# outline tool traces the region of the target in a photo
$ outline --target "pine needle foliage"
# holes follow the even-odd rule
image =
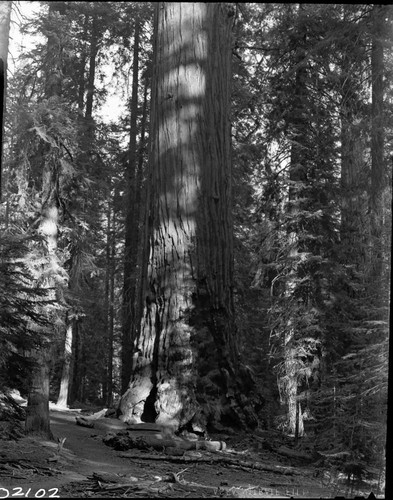
[[[47,312],[48,306],[53,305],[47,296],[47,289],[38,285],[34,277],[30,251],[31,239],[20,233],[18,234],[2,231],[0,235],[0,371],[0,384],[5,387],[18,389],[25,394],[32,367],[32,360],[28,355],[30,350],[38,349],[49,340],[50,322]]]

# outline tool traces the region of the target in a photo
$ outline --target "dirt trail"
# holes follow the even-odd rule
[[[76,425],[75,417],[78,413],[63,411],[52,411],[51,418],[51,428],[55,438],[67,438],[63,447],[75,454],[75,459],[79,471],[89,471],[93,467],[94,470],[102,466],[106,470],[111,467],[115,468],[124,463],[124,459],[119,458],[113,449],[103,445],[101,437],[110,431],[117,432],[127,427],[124,423],[116,419],[100,419],[95,422],[94,428],[88,428]]]
[[[38,475],[31,477],[22,473],[6,478],[0,476],[0,498],[5,497],[7,489],[15,495],[15,488],[22,488],[24,494],[31,488],[27,496],[34,497],[39,490],[45,490],[48,497],[55,494],[53,490],[58,489],[57,495],[63,498],[67,496],[62,494],[68,484],[76,482],[86,481],[92,473],[102,471],[128,475],[130,471],[129,461],[118,457],[113,449],[106,446],[102,443],[102,436],[110,431],[117,432],[126,427],[121,421],[114,419],[101,419],[97,421],[93,429],[76,425],[75,417],[79,413],[69,410],[51,410],[51,428],[55,438],[66,438],[58,461],[47,461],[51,457],[57,454],[58,442],[44,441],[37,441],[27,438],[14,443],[6,443],[0,451],[6,454],[7,448],[13,458],[17,453],[22,459],[42,462],[43,466],[52,468],[61,473],[52,476]]]
[[[286,498],[311,498],[316,497],[329,498],[345,492],[323,487],[319,480],[314,477],[312,471],[306,467],[297,468],[297,473],[260,471],[218,462],[199,462],[177,463],[158,453],[152,459],[130,458],[121,457],[119,452],[105,445],[101,438],[109,431],[116,433],[128,426],[118,419],[100,418],[94,421],[94,429],[76,425],[75,417],[81,414],[76,411],[51,409],[51,428],[55,438],[66,438],[63,448],[55,461],[47,460],[56,456],[58,443],[28,438],[24,438],[16,442],[8,442],[0,441],[0,453],[0,498],[10,498],[17,493],[23,497],[66,498],[91,497],[108,497],[117,498],[121,491],[94,492],[90,489],[97,484],[90,478],[95,473],[111,473],[122,477],[126,483],[128,477],[138,478],[138,485],[175,474],[190,485],[191,482],[200,486],[186,489],[181,483],[170,484],[153,496],[160,497],[201,497]],[[257,460],[267,464],[275,463],[284,470],[291,464],[283,462],[276,454],[261,450],[253,451],[254,439],[250,436],[244,436],[233,436],[231,445],[238,449],[247,448],[243,456],[245,460]],[[152,497],[152,488],[133,490],[124,496],[129,498],[142,497]],[[5,471],[1,469],[1,464],[11,464],[14,468]]]

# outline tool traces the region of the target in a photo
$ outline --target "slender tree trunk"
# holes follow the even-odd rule
[[[6,107],[7,72],[7,67],[8,49],[9,41],[10,19],[12,6],[12,2],[1,0],[0,3],[0,97],[1,101],[0,114],[0,202],[2,197],[2,175],[3,157],[4,125],[4,119]]]
[[[104,322],[105,338],[109,339],[109,319],[110,297],[110,279],[111,257],[111,240],[112,224],[111,226],[112,218],[112,200],[111,181],[109,177],[109,187],[107,193],[107,202],[106,219],[107,223],[106,232],[106,257],[105,264],[104,299]],[[108,352],[105,352],[106,360],[102,376],[103,378],[103,392],[104,400],[106,401],[108,394],[108,375],[107,371],[108,365]]]
[[[86,61],[87,55],[86,46],[86,42],[88,34],[89,17],[86,13],[84,23],[83,37],[82,40],[83,45],[80,58],[79,65],[78,90],[78,109],[81,116],[83,115],[84,111],[84,105],[85,83],[85,79]]]
[[[61,381],[59,394],[57,402],[57,406],[63,407],[67,407],[69,390],[71,369],[72,346],[73,338],[73,320],[68,320],[66,328],[66,333],[64,353],[64,358]]]
[[[138,154],[137,186],[143,187],[144,161],[144,152],[146,148],[146,124],[147,118],[148,96],[148,92],[150,84],[150,78],[146,76],[144,88],[144,92],[142,112],[141,123],[140,127],[141,129],[139,145]],[[139,210],[139,218],[141,218],[141,209],[142,189],[138,189],[136,195],[136,204]]]
[[[57,245],[59,214],[56,191],[57,181],[57,170],[54,166],[59,164],[59,151],[43,143],[41,150],[43,164],[42,185],[41,220],[38,231],[43,237],[43,252],[46,256],[46,272],[48,276],[45,285],[48,290],[48,299],[54,303],[57,303],[57,286],[53,278],[56,274],[58,277],[61,271],[57,255]],[[50,366],[52,347],[49,342],[39,352],[32,353],[36,363],[36,368],[33,373],[26,414],[26,433],[44,433],[51,438],[49,415],[49,388]],[[48,36],[45,87],[45,97],[49,99],[59,97],[61,93],[62,65],[62,48],[57,36],[51,34]],[[64,6],[60,4],[49,4],[49,19],[62,14]],[[53,320],[58,311],[48,311]]]
[[[53,437],[50,429],[49,410],[49,398],[50,354],[50,350],[46,348],[41,351],[36,351],[32,354],[36,362],[36,366],[28,397],[28,404],[26,410],[26,414],[25,429],[27,434],[33,434],[41,435],[49,439]]]
[[[96,59],[99,47],[98,38],[98,22],[97,15],[93,15],[92,22],[92,26],[90,47],[89,70],[88,80],[87,84],[86,105],[85,118],[88,120],[92,120],[93,101],[95,85]]]
[[[80,320],[76,320],[74,324],[73,340],[72,347],[71,370],[71,377],[70,375],[71,383],[69,402],[73,402],[79,399],[79,388],[81,385],[81,362],[82,354],[81,347],[82,345],[80,337]]]
[[[354,102],[347,101],[342,108],[341,131],[341,218],[340,235],[344,261],[348,263],[354,264],[358,267],[364,265],[366,243],[364,240],[364,212],[365,214],[364,197],[365,188],[361,183],[360,171],[363,160],[363,154],[365,145],[360,128],[355,121],[355,116],[351,108]],[[352,252],[355,247],[357,252]]]
[[[139,240],[139,206],[137,202],[137,195],[142,187],[137,184],[138,179],[137,170],[138,166],[137,159],[137,132],[139,68],[139,41],[140,23],[136,18],[135,27],[133,61],[133,80],[131,102],[130,136],[127,171],[127,187],[125,231],[124,272],[123,301],[123,325],[122,348],[122,361],[121,382],[122,392],[126,391],[131,375],[133,346],[137,321],[136,312],[136,294],[137,260]]]
[[[107,375],[107,394],[106,403],[108,407],[112,405],[113,401],[113,367],[114,345],[114,325],[115,313],[114,309],[115,297],[115,279],[116,249],[115,226],[116,222],[115,217],[115,211],[113,208],[112,217],[112,231],[110,245],[110,262],[109,297],[108,334],[108,352]]]
[[[137,341],[131,382],[121,401],[121,410],[125,421],[154,421],[175,428],[190,423],[206,427],[207,421],[232,420],[234,425],[250,425],[252,412],[245,416],[248,408],[241,407],[241,378],[236,340],[233,299],[233,268],[231,202],[231,158],[229,108],[230,103],[232,11],[229,5],[221,3],[157,3],[155,13],[155,34],[151,112],[151,151],[148,198],[149,204],[145,224],[150,250],[147,285],[141,332]]]
[[[76,400],[82,403],[86,402],[85,401],[86,369],[86,347],[83,329],[83,324],[79,324],[77,331],[77,339],[78,341],[76,346],[77,350],[75,360],[75,365],[74,388]]]
[[[106,267],[105,286],[105,330],[107,342],[106,363],[103,385],[105,389],[104,392],[104,399],[107,406],[111,406],[113,397],[113,365],[114,343],[114,299],[115,277],[115,254],[116,250],[115,227],[115,213],[112,201],[112,193],[109,189],[107,216]]]
[[[375,5],[373,9],[372,42],[371,64],[372,76],[372,103],[371,118],[372,122],[371,131],[371,184],[369,200],[371,247],[371,269],[372,281],[381,290],[381,284],[383,261],[382,239],[383,213],[384,163],[384,87],[383,83],[384,61],[382,38],[384,31],[384,17],[386,10],[384,6],[380,5]]]
[[[48,342],[46,345],[32,353],[35,363],[35,368],[32,374],[32,381],[28,396],[28,402],[26,412],[26,416],[25,429],[27,434],[42,434],[51,439],[52,435],[50,430],[49,411],[49,391],[50,387],[49,383],[52,346]],[[58,265],[56,253],[57,245],[57,234],[58,212],[57,208],[53,203],[45,201],[51,197],[52,183],[51,173],[48,168],[48,164],[44,163],[44,177],[43,184],[45,188],[43,192],[43,205],[45,207],[39,230],[43,237],[48,257],[48,262],[46,266],[49,273],[56,272]],[[54,286],[53,279],[49,277],[46,284],[48,291],[48,300],[56,302],[56,294]]]
[[[91,164],[89,160],[89,150],[91,150],[94,137],[94,132],[95,128],[92,115],[95,91],[95,84],[96,62],[99,46],[99,41],[98,20],[95,14],[92,19],[88,14],[85,14],[83,30],[83,40],[86,41],[90,37],[90,45],[89,49],[86,47],[87,43],[84,44],[78,67],[79,78],[78,85],[78,96],[79,126],[80,130],[78,144],[80,153],[77,159],[77,163],[84,166],[88,172]],[[83,341],[82,325],[80,320],[74,321],[74,335],[71,359],[72,374],[69,401],[72,402],[76,400],[83,402],[85,395],[85,368],[83,364],[86,356],[85,349],[86,347]],[[87,85],[85,79],[86,61],[89,52],[89,67]],[[86,90],[86,100],[83,98]],[[70,281],[70,287],[75,286]],[[70,309],[69,314],[74,312]]]
[[[149,189],[148,183],[145,177],[145,170],[144,162],[146,146],[146,128],[148,105],[148,92],[150,88],[151,75],[150,71],[146,70],[145,76],[143,104],[140,129],[141,129],[138,152],[138,167],[136,176],[136,184],[138,188],[135,195],[137,211],[137,216],[139,224],[138,231],[138,244],[136,260],[135,293],[135,320],[133,324],[132,349],[132,356],[130,365],[130,377],[132,375],[135,358],[138,348],[136,344],[139,337],[141,325],[141,321],[145,303],[145,296],[144,292],[146,284],[148,260],[143,243],[145,229],[143,223],[145,216],[145,211],[146,207],[142,200],[146,200]],[[127,382],[125,389],[127,389],[128,384]]]
[[[348,47],[343,51],[341,74],[342,85],[341,112],[341,222],[340,233],[342,252],[342,258],[347,263],[363,267],[365,262],[365,250],[367,245],[364,228],[366,221],[364,215],[366,211],[365,200],[365,187],[362,182],[361,168],[362,168],[364,152],[366,148],[365,139],[362,134],[362,124],[356,110],[358,97],[356,91],[356,83],[353,78],[353,72],[356,62],[353,48],[357,41],[350,38],[348,42]],[[350,23],[348,7],[344,4],[344,21]]]
[[[137,215],[139,223],[137,259],[137,273],[135,287],[136,292],[135,303],[135,327],[133,341],[133,353],[135,348],[135,342],[139,336],[144,305],[144,294],[147,266],[148,260],[143,253],[144,249],[141,241],[143,238],[144,204],[141,200],[145,200],[147,189],[145,175],[145,170],[144,161],[147,142],[145,137],[146,131],[147,114],[148,106],[148,92],[150,88],[151,77],[150,72],[146,72],[144,90],[144,96],[141,123],[141,129],[138,155],[138,162],[137,179],[136,183],[139,188],[136,193],[136,205],[138,208],[138,213]]]
[[[147,194],[149,190],[148,182],[144,178],[145,173],[144,162],[146,143],[146,129],[148,102],[148,91],[150,87],[150,76],[146,75],[145,79],[143,107],[140,127],[141,129],[138,153],[138,164],[136,176],[136,184],[137,188],[135,194],[136,219],[138,223],[137,234],[138,245],[133,247],[137,249],[135,268],[132,272],[131,278],[135,279],[134,286],[134,308],[127,311],[133,313],[131,324],[131,333],[128,340],[129,341],[128,357],[123,349],[122,354],[122,365],[129,373],[128,378],[122,373],[122,394],[126,391],[133,371],[135,357],[138,351],[137,342],[140,332],[142,315],[145,303],[144,294],[147,276],[148,257],[145,250],[144,246],[141,242],[145,229],[143,223],[145,211],[145,206],[141,201],[147,199]]]
[[[62,79],[63,75],[62,68],[62,45],[57,34],[49,31],[47,43],[47,49],[45,65],[46,68],[45,73],[45,96],[48,100],[53,97],[57,97],[61,95],[62,87]],[[59,3],[49,3],[49,18],[53,19],[57,16],[64,14],[63,6]]]
[[[300,236],[303,228],[299,227],[298,214],[303,208],[304,188],[307,181],[308,131],[307,115],[305,109],[307,101],[306,87],[307,73],[305,62],[305,48],[300,44],[305,43],[304,37],[302,42],[298,45],[294,62],[297,67],[294,86],[292,118],[291,127],[292,141],[289,177],[290,181],[289,196],[289,205],[288,209],[291,219],[288,229],[288,242],[290,250],[289,259],[290,270],[286,284],[285,295],[291,311],[285,328],[284,339],[284,392],[286,399],[288,411],[287,417],[289,432],[295,436],[295,440],[304,433],[302,413],[299,409],[298,395],[299,381],[298,343],[299,339],[299,334],[297,326],[295,305],[293,300],[299,278],[299,253],[307,250]],[[299,6],[300,12],[303,6]]]

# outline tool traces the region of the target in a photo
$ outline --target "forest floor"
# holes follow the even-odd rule
[[[126,429],[127,425],[117,419],[100,417],[93,420],[93,428],[76,425],[76,417],[87,414],[78,410],[59,409],[51,406],[51,428],[56,441],[46,441],[38,438],[24,437],[17,440],[0,441],[0,498],[24,497],[65,498],[136,498],[140,497],[151,498],[219,498],[330,498],[338,496],[349,498],[360,496],[367,498],[372,489],[366,486],[354,492],[344,481],[329,484],[329,475],[316,476],[317,469],[310,464],[304,464],[293,458],[283,456],[273,450],[264,449],[266,440],[257,434],[234,434],[211,436],[222,441],[225,436],[226,450],[214,452],[206,450],[190,451],[168,449],[130,450],[125,452],[117,451],[103,443],[103,438],[108,432],[117,433]],[[147,433],[142,430],[138,433],[141,437]],[[63,446],[57,442],[65,439]]]

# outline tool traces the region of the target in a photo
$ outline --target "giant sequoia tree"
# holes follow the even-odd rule
[[[121,409],[126,420],[156,421],[177,428],[191,421],[206,425],[206,419],[221,420],[226,416],[239,424],[245,419],[240,406],[238,379],[239,366],[233,303],[233,275],[231,197],[231,156],[229,110],[231,67],[231,28],[234,13],[227,4],[179,3],[158,3],[155,12],[155,37],[151,113],[151,139],[150,204],[146,219],[147,236],[150,250],[145,307],[141,332],[135,344],[133,373],[129,387],[122,399]],[[208,400],[214,395],[214,407]]]
[[[25,396],[30,385],[27,430],[49,432],[48,400],[59,396],[58,404],[111,404],[119,398],[123,420],[156,422],[175,428],[221,430],[226,426],[258,425],[261,429],[280,429],[289,441],[309,443],[327,459],[347,459],[361,467],[384,465],[387,377],[389,260],[391,229],[391,174],[388,164],[393,142],[391,23],[393,9],[376,5],[274,4],[156,3],[153,32],[151,4],[132,2],[41,2],[36,2],[38,16],[22,25],[21,32],[39,33],[40,41],[21,55],[9,77],[5,131],[4,201],[0,206],[0,345],[0,368],[23,367],[18,376],[0,376],[3,386],[19,388]],[[5,60],[10,2],[0,2],[0,57]],[[123,116],[109,117],[99,111],[107,96],[124,105]],[[261,406],[256,389],[267,401]],[[244,355],[251,370],[241,363]]]

